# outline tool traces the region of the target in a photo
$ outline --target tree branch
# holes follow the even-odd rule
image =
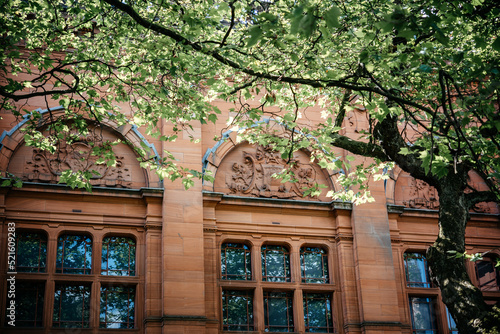
[[[330,134],[331,139],[332,137],[331,145],[347,150],[354,154],[370,157],[378,159],[382,161],[387,161],[391,160],[389,156],[385,154],[384,150],[378,145],[354,140],[345,136],[341,135],[337,133]]]
[[[354,90],[354,91],[375,93],[385,97],[395,102],[400,103],[429,113],[433,113],[431,109],[412,101],[407,100],[383,90],[377,88],[349,83],[345,80],[332,80],[318,79],[316,80],[304,78],[290,77],[282,75],[275,75],[263,72],[259,72],[243,66],[236,62],[223,56],[215,50],[212,50],[196,42],[191,41],[175,31],[151,22],[147,20],[138,14],[133,7],[118,0],[105,0],[103,1],[127,14],[137,23],[145,28],[156,32],[171,38],[179,44],[191,47],[195,51],[212,57],[221,63],[226,65],[236,70],[252,76],[277,82],[279,81],[294,84],[301,84],[316,88],[335,87]]]
[[[490,191],[473,191],[475,192],[467,193],[465,196],[470,209],[472,207],[476,204],[482,202],[498,202],[499,198],[496,196],[494,192]]]

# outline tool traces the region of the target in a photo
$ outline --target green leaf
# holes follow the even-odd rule
[[[410,152],[408,148],[404,147],[403,148],[402,147],[398,153],[402,155],[406,155],[410,154]]]
[[[428,65],[424,64],[420,66],[419,65],[419,70],[426,73],[431,73],[432,71],[432,67]]]
[[[334,5],[331,9],[326,12],[325,13],[324,18],[326,23],[329,28],[339,28],[340,26],[339,20],[338,20],[341,13],[339,8],[338,7]]]
[[[300,20],[299,27],[299,31],[306,37],[310,37],[315,28],[316,23],[316,19],[312,12],[310,11]]]
[[[497,37],[493,43],[492,44],[493,49],[500,52],[500,37]]]
[[[251,37],[247,39],[247,47],[249,48],[255,45],[260,39],[262,35],[262,31],[260,27],[261,26],[255,26],[251,28],[249,32],[250,36]]]

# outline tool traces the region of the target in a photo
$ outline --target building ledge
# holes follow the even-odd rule
[[[295,200],[255,197],[248,197],[229,195],[223,193],[215,192],[203,191],[203,200],[205,205],[211,205],[208,203],[224,205],[232,205],[258,207],[281,208],[290,209],[313,210],[327,211],[338,210],[352,210],[352,203],[348,202],[336,201],[325,202],[319,201]]]

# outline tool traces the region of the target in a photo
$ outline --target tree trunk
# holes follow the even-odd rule
[[[493,333],[498,333],[498,327],[500,323],[500,313],[498,308],[492,308],[484,302],[481,291],[472,284],[466,270],[465,259],[453,257],[452,251],[462,255],[465,251],[465,228],[470,216],[469,209],[464,192],[467,177],[467,173],[463,171],[456,173],[450,171],[448,176],[439,181],[438,191],[440,204],[439,213],[439,234],[435,243],[428,249],[427,256],[431,278],[440,288],[443,301],[447,306],[456,323],[460,334]]]

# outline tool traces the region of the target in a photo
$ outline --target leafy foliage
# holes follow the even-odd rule
[[[441,211],[439,247],[427,258],[432,269],[436,253],[445,259],[449,250],[464,253],[463,236],[470,206],[482,201],[497,201],[499,197],[500,145],[499,89],[500,9],[495,0],[411,1],[362,0],[324,1],[259,0],[227,1],[126,1],[114,0],[69,2],[56,0],[40,1],[13,0],[6,3],[0,15],[0,92],[2,108],[19,117],[32,112],[25,136],[25,142],[41,149],[56,150],[58,133],[65,126],[54,121],[52,136],[46,137],[37,130],[41,117],[27,108],[31,98],[43,98],[48,107],[55,103],[67,108],[67,116],[79,120],[70,123],[67,132],[84,130],[86,117],[97,123],[109,118],[119,126],[128,123],[141,127],[146,134],[167,141],[174,141],[181,132],[190,134],[195,124],[216,123],[220,111],[209,102],[217,98],[239,104],[227,126],[240,129],[240,138],[262,145],[270,145],[285,157],[291,157],[294,150],[307,148],[322,167],[342,170],[340,191],[333,197],[360,203],[371,200],[368,189],[371,172],[378,172],[383,179],[386,169],[382,162],[391,162],[437,189],[442,207],[463,203],[467,208],[454,222]],[[142,166],[156,171],[161,178],[182,179],[186,188],[193,186],[195,178],[212,177],[176,164],[173,156],[167,151],[162,159],[152,160],[139,148]],[[367,123],[356,139],[343,136],[343,121],[352,108],[364,109]],[[467,309],[446,302],[461,331],[466,332]],[[476,171],[489,186],[489,191],[481,192],[467,184],[467,172]],[[323,123],[309,125],[303,113],[311,106],[322,106]],[[72,186],[85,187],[88,176],[67,171],[62,180]],[[375,164],[340,158],[334,148],[340,148],[375,160]],[[269,132],[268,124],[258,122],[269,115],[285,129],[286,134]],[[131,106],[132,114],[122,113],[119,105]],[[248,106],[247,100],[259,101],[260,106]],[[168,124],[172,132],[162,130],[162,124]],[[441,269],[436,264],[434,272],[438,277]],[[105,155],[106,150],[96,150],[94,154]],[[292,174],[284,172],[282,176],[292,178]],[[458,259],[453,264],[463,269]],[[308,193],[317,194],[319,186]],[[445,284],[445,275],[438,279]]]

